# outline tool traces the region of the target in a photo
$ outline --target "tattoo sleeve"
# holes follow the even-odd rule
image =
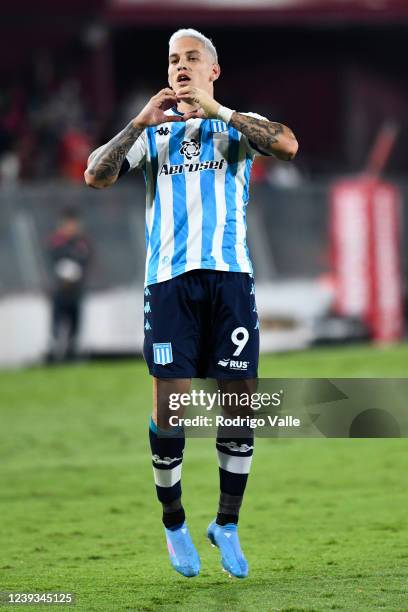
[[[91,155],[91,159],[86,172],[97,181],[108,185],[117,178],[121,167],[126,155],[143,131],[143,128],[135,128],[131,121],[125,128],[104,146],[99,149]]]
[[[294,157],[293,144],[297,142],[292,131],[282,124],[256,118],[236,112],[233,113],[230,124],[244,134],[251,141],[259,147],[263,152],[276,155],[280,159],[289,161]]]

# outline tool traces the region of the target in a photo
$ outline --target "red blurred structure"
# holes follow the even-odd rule
[[[375,340],[381,342],[399,341],[403,335],[403,316],[400,250],[400,226],[399,222],[400,194],[396,186],[379,178],[394,145],[398,131],[396,126],[386,124],[381,131],[370,155],[367,166],[368,172],[362,176],[354,179],[340,180],[333,185],[331,196],[331,222],[332,264],[335,277],[336,295],[336,310],[339,315],[361,317],[367,324]]]
[[[60,145],[60,153],[61,159],[60,163],[62,176],[74,182],[83,183],[83,175],[89,153],[92,148],[92,142],[87,134],[75,128],[71,128],[66,131],[62,137]]]

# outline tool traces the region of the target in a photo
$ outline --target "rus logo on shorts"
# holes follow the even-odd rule
[[[165,365],[173,362],[172,346],[170,342],[165,343],[153,343],[153,348],[154,360],[154,364]]]

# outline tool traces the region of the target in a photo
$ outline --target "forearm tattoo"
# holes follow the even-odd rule
[[[131,122],[118,134],[100,151],[92,158],[86,171],[92,176],[98,181],[109,181],[117,177],[125,157],[132,146],[143,131],[143,128],[134,128]]]
[[[285,131],[289,132],[287,136],[294,138],[293,133],[281,124],[276,122],[272,122],[255,118],[235,112],[230,120],[230,124],[241,132],[264,151],[270,153],[279,151],[279,147],[274,146],[280,143],[280,136],[286,136]],[[293,156],[287,152],[287,159],[290,160]]]

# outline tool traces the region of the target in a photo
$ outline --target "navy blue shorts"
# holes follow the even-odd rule
[[[193,270],[166,281],[145,287],[144,310],[144,355],[151,375],[160,378],[191,378],[244,379],[257,377],[259,353],[259,325],[255,299],[254,279],[247,273],[206,270]]]

